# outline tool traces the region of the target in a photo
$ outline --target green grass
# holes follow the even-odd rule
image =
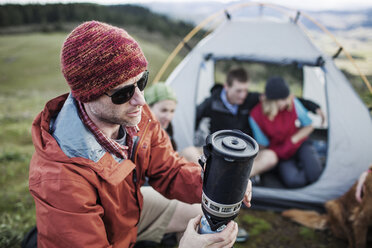
[[[252,237],[257,236],[263,233],[270,231],[272,228],[271,224],[265,220],[254,216],[248,215],[243,215],[239,220],[239,224],[242,225],[246,225],[250,228],[248,228],[250,236]]]
[[[302,238],[307,239],[315,239],[316,235],[314,230],[306,227],[300,227],[299,234],[300,234]]]

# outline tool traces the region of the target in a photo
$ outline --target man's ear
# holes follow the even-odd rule
[[[225,90],[226,92],[229,87],[227,83],[225,82],[223,85],[223,86]]]

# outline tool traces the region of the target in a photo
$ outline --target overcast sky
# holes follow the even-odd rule
[[[268,2],[277,4],[292,8],[310,10],[336,10],[345,9],[343,10],[351,9],[368,8],[372,8],[372,0],[307,0],[270,0],[264,2]],[[76,0],[78,1],[70,0],[0,0],[0,3],[52,3],[61,2],[65,3],[72,2],[91,2],[103,4],[116,4],[133,3],[133,4],[141,2],[154,2],[154,0]],[[168,1],[177,2],[184,2],[197,1],[199,0],[158,0],[156,1],[170,2]],[[200,0],[198,2],[218,1],[226,3],[232,2],[233,4],[234,0]]]

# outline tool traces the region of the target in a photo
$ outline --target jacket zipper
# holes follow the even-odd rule
[[[143,139],[140,139],[137,147],[134,153],[134,161],[132,161],[136,164],[137,161],[138,147],[141,147]],[[143,135],[141,136],[144,137],[147,132],[149,124],[151,121],[151,119],[149,119],[144,131]]]
[[[139,137],[136,137],[136,138],[133,144],[133,149],[131,159],[133,162],[134,155],[134,151],[136,151],[138,146]],[[136,166],[133,171],[133,181],[135,185],[136,187],[137,185],[137,175]]]
[[[136,167],[135,167],[133,171],[133,181],[135,188],[135,194],[138,208],[140,209],[140,206],[138,198],[138,192],[137,181],[138,183],[137,175],[137,171]],[[132,155],[132,159],[131,159],[135,165],[136,166],[137,166],[137,156],[139,147],[141,147],[143,138],[142,139],[140,138],[137,144],[137,142],[134,143],[136,144],[134,148],[135,148]],[[147,124],[143,133],[142,137],[144,137],[148,129],[149,124],[151,121],[151,119],[150,119]],[[140,214],[136,224],[136,226],[137,226],[140,220]]]

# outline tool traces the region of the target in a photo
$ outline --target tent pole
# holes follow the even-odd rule
[[[189,32],[177,46],[172,52],[167,59],[159,71],[156,75],[153,81],[153,83],[157,83],[160,79],[171,62],[183,47],[185,43],[189,41],[196,33],[211,21],[220,15],[224,13],[224,9],[210,16],[203,21],[197,26]]]

